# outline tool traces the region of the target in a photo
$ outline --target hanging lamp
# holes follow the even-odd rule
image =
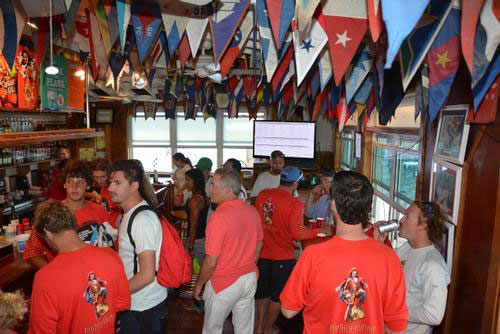
[[[52,1],[54,0],[49,0],[49,22],[50,42],[50,66],[46,67],[45,70],[46,74],[51,75],[55,75],[59,73],[59,69],[53,65],[53,34],[52,19],[53,21],[52,14]]]

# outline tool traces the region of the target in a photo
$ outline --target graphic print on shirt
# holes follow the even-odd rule
[[[274,208],[273,202],[272,199],[268,199],[268,200],[261,204],[264,216],[264,221],[265,225],[272,225],[272,219]]]
[[[363,309],[362,304],[366,301],[367,295],[366,289],[368,288],[368,284],[364,282],[360,276],[357,268],[353,268],[348,272],[348,277],[344,280],[342,284],[336,287],[335,291],[340,293],[339,298],[347,305],[346,312],[344,318],[347,322],[351,322],[365,318],[365,313]]]
[[[105,314],[109,311],[109,307],[106,303],[107,291],[107,287],[106,289],[107,282],[96,276],[93,271],[88,274],[88,284],[83,296],[88,303],[94,306],[96,315],[96,318],[99,318]]]
[[[79,238],[84,242],[92,246],[103,247],[114,247],[114,242],[110,232],[106,230],[106,226],[98,223],[94,221],[90,221],[81,225],[78,229],[77,233]]]

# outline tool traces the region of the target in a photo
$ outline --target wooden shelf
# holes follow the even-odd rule
[[[37,144],[54,141],[71,140],[100,137],[105,134],[102,132],[98,132],[94,129],[70,129],[68,130],[38,131],[32,132],[24,132],[16,133],[0,134],[0,147],[12,147],[20,145]]]
[[[54,160],[55,162],[55,159],[51,159],[47,160],[35,161],[27,163],[17,164],[6,166],[2,166],[0,167],[0,171],[3,170],[9,169],[26,166],[30,166],[34,164],[38,164],[49,163]]]

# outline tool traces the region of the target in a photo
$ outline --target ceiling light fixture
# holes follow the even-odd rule
[[[36,30],[38,30],[38,29],[37,25],[32,22],[31,23],[31,18],[29,21],[28,19],[27,25],[32,28]]]
[[[53,65],[53,39],[52,14],[52,0],[49,0],[49,21],[50,41],[50,66],[46,67],[45,70],[46,74],[51,75],[55,75],[59,73],[59,69]]]

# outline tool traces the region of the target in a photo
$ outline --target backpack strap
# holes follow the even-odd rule
[[[150,210],[154,212],[158,217],[160,220],[160,224],[161,222],[161,217],[159,213],[155,208],[150,205],[142,205],[134,210],[134,211],[130,217],[128,223],[127,232],[130,242],[133,247],[134,255],[134,275],[137,274],[138,270],[138,262],[137,257],[138,259],[138,255],[136,252],[136,245],[134,239],[133,241],[132,232],[132,224],[136,216],[141,212],[146,210]]]

